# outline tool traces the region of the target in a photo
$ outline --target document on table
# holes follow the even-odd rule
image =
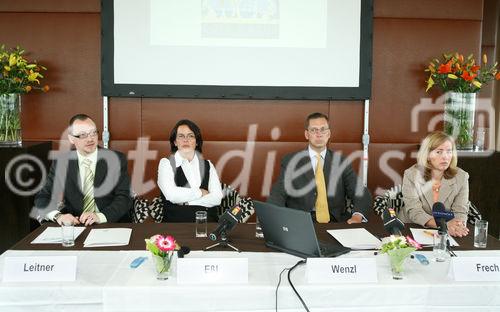
[[[84,247],[96,247],[117,246],[121,246],[128,245],[130,240],[132,229],[128,228],[105,228],[101,229],[92,229],[87,237],[84,242]]]
[[[436,235],[438,230],[432,229],[410,228],[413,237],[415,241],[416,241],[420,244],[428,246],[432,246],[434,244],[433,239],[434,235]],[[450,246],[459,246],[459,244],[455,241],[453,237],[449,236]]]
[[[62,243],[62,232],[61,227],[47,227],[44,231],[31,242],[31,244],[49,244]],[[75,225],[74,230],[74,236],[75,240],[85,229],[85,227],[76,227]]]
[[[326,231],[331,235],[344,246],[354,249],[377,249],[381,246],[381,241],[368,231],[363,228],[355,228],[351,229],[328,230]]]

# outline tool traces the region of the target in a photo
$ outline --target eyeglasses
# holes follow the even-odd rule
[[[321,127],[323,128],[311,128],[307,129],[309,133],[316,134],[325,134],[331,129],[327,128]]]
[[[79,139],[85,139],[89,137],[94,137],[98,135],[99,131],[95,129],[96,130],[94,130],[87,132],[81,133],[77,135],[71,134],[71,136],[72,136]]]
[[[195,139],[195,135],[192,133],[190,133],[186,135],[182,134],[178,134],[177,137],[178,140],[185,140],[185,139],[189,140],[193,140]]]

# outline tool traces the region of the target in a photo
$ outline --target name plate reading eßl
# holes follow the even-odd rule
[[[30,256],[28,257],[6,257],[4,265],[3,278],[3,282],[21,282],[56,281],[76,281],[77,256]]]
[[[180,284],[228,284],[244,284],[248,283],[248,258],[181,258],[177,260],[177,282]]]
[[[310,283],[353,283],[378,282],[377,275],[376,262],[374,258],[308,258],[306,270],[307,280]]]

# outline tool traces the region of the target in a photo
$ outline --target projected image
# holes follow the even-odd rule
[[[112,13],[112,18],[103,20],[104,92],[108,92],[108,87],[119,93],[138,95],[198,96],[211,98],[224,97],[242,98],[259,96],[263,98],[330,98],[339,94],[339,98],[352,98],[362,93],[369,94],[371,89],[369,84],[371,51],[370,20],[363,27],[362,12],[370,18],[371,0],[189,0],[111,0],[103,2],[104,16]]]
[[[219,47],[250,47],[325,48],[327,41],[327,0],[314,1],[305,5],[302,0],[288,0],[284,1],[274,0],[188,0],[180,2],[175,0],[150,0],[150,45],[155,46],[196,46]]]
[[[279,0],[201,0],[201,36],[204,38],[251,38],[270,39],[279,37]]]

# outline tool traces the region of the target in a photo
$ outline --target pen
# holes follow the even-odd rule
[[[429,236],[434,237],[435,233],[431,231],[425,230],[424,229],[423,233]]]

